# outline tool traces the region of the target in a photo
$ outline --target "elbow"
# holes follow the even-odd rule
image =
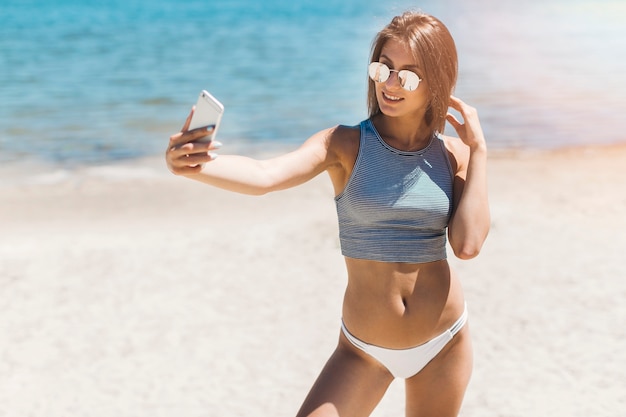
[[[273,192],[277,190],[277,188],[273,182],[267,179],[263,180],[259,178],[256,183],[250,185],[242,189],[242,193],[247,194],[253,196],[263,196]]]
[[[456,257],[462,260],[467,260],[472,259],[476,257],[480,254],[483,244],[485,240],[486,236],[485,238],[479,239],[466,239],[459,241],[451,239],[450,244],[454,254]]]
[[[246,194],[252,196],[262,196],[267,194],[272,191],[271,189],[261,188],[251,188],[253,189],[244,190],[243,189],[242,194]]]
[[[487,225],[484,227],[477,227],[472,230],[461,232],[457,229],[455,229],[456,233],[453,233],[452,229],[449,229],[449,234],[448,236],[451,249],[456,257],[462,260],[468,260],[477,257],[480,253],[489,232],[489,226]]]
[[[459,248],[452,247],[454,253],[456,257],[462,260],[467,260],[472,259],[478,256],[480,252],[480,247],[472,246],[467,245]]]

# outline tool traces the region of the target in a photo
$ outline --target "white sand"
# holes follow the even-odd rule
[[[325,175],[297,189],[261,197],[238,196],[169,175],[160,161],[136,161],[132,165],[85,169],[72,172],[35,172],[19,167],[2,168],[0,179],[0,416],[126,416],[292,416],[337,342],[345,274],[340,254],[331,186]],[[560,416],[564,417],[621,416],[626,408],[626,170],[626,146],[605,149],[493,155],[490,161],[492,231],[480,257],[471,261],[450,260],[461,273],[469,306],[475,351],[474,373],[461,416]],[[403,387],[400,381],[393,384],[374,416],[403,416]]]

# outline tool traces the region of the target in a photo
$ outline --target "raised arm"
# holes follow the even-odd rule
[[[450,142],[450,148],[457,163],[457,170],[454,189],[454,209],[448,225],[448,235],[451,246],[456,256],[462,259],[469,259],[478,255],[487,236],[490,226],[490,213],[488,201],[486,168],[487,162],[487,148],[476,110],[455,97],[451,97],[450,107],[458,111],[463,118],[464,123],[459,122],[453,115],[448,114],[447,120],[455,129],[463,144]]]
[[[180,133],[171,136],[166,155],[167,166],[174,174],[184,176],[213,186],[240,193],[255,195],[261,195],[273,191],[289,188],[306,182],[338,162],[335,154],[329,149],[330,137],[335,129],[329,129],[319,132],[311,137],[295,151],[268,160],[259,160],[244,156],[234,155],[218,155],[214,152],[220,147],[219,143],[193,142],[210,133],[211,129],[202,128],[191,131],[187,130],[191,113]]]

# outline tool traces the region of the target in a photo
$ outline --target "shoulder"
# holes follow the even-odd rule
[[[358,148],[360,137],[360,129],[359,125],[355,126],[338,125],[333,128],[332,129],[329,135],[329,137],[331,144],[340,147],[350,147],[356,144]]]
[[[329,147],[334,146],[338,146],[346,143],[347,142],[358,140],[360,136],[360,129],[359,125],[353,126],[338,125],[321,130],[311,136],[306,142],[313,142],[322,143]]]
[[[309,145],[322,147],[330,158],[339,162],[343,161],[347,158],[350,159],[358,153],[359,142],[360,138],[360,129],[359,125],[354,126],[338,125],[333,127],[322,130],[310,137],[307,141]]]
[[[359,151],[360,135],[360,125],[354,126],[339,125],[318,132],[311,137],[304,146],[312,146],[311,150],[323,164],[329,175],[333,184],[336,194],[339,194],[344,188],[350,176]]]
[[[459,138],[443,135],[441,135],[444,144],[448,154],[452,167],[456,174],[463,172],[467,169],[467,165],[469,158],[469,149]]]
[[[359,125],[355,126],[338,125],[333,131],[330,140],[331,149],[336,156],[338,160],[344,167],[349,168],[353,166],[359,151],[360,139],[360,129]]]
[[[347,142],[356,141],[358,142],[360,135],[360,125],[352,126],[342,125],[338,125],[322,131],[317,134],[324,134],[324,135],[328,141],[329,145],[341,145]]]

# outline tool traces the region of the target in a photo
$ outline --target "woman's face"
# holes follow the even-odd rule
[[[407,70],[415,72],[421,80],[416,90],[412,91],[408,91],[403,88],[399,82],[397,72],[392,72],[388,80],[384,82],[375,82],[376,95],[381,112],[386,115],[392,117],[411,116],[419,118],[423,118],[428,105],[428,91],[427,80],[423,80],[423,72],[419,65],[414,59],[411,50],[404,44],[395,40],[388,40],[382,48],[380,57],[378,61],[386,65],[391,69],[396,71]]]

